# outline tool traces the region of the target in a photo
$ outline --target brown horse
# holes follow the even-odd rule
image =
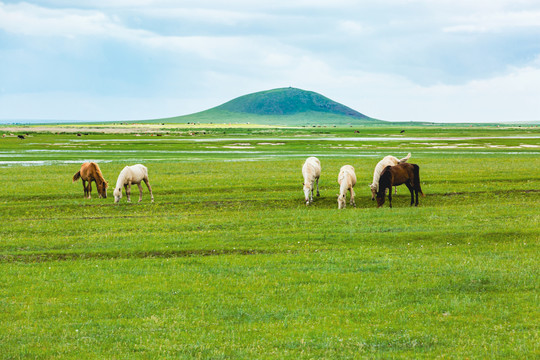
[[[80,177],[82,180],[84,192],[84,197],[90,199],[92,190],[91,185],[92,181],[96,182],[96,186],[100,197],[107,198],[107,194],[108,182],[104,178],[99,167],[97,163],[91,162],[87,162],[82,164],[81,168],[73,177],[73,182],[77,181]],[[88,185],[85,183],[88,182]]]
[[[392,206],[392,187],[405,184],[409,190],[411,195],[411,207],[414,203],[418,207],[418,195],[419,191],[423,196],[425,196],[421,189],[419,173],[419,166],[415,164],[405,163],[404,163],[393,166],[387,166],[381,174],[379,182],[379,189],[376,195],[378,207],[380,207],[384,204],[385,200],[386,189],[389,188],[389,192],[388,196],[390,209]],[[416,203],[415,201],[413,191],[416,195]]]

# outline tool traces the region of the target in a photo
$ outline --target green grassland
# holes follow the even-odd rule
[[[0,140],[0,325],[0,353],[2,358],[91,358],[210,358],[215,359],[336,358],[471,358],[530,359],[540,356],[539,336],[540,142],[538,128],[444,127],[407,127],[402,135],[399,127],[264,128],[164,127],[159,134],[102,134],[97,131],[88,135],[30,133],[24,141],[11,136]],[[423,193],[419,207],[409,207],[408,189],[400,186],[392,207],[376,208],[368,188],[376,162],[387,154],[402,156],[411,151],[411,163],[419,164]],[[139,163],[147,165],[156,203],[151,204],[145,187],[142,202],[137,204],[138,190],[134,186],[131,203],[113,204],[112,190],[118,174],[125,165]],[[83,199],[82,183],[70,181],[83,160],[97,160],[110,186],[108,199],[99,199],[94,186],[93,199]],[[321,195],[309,208],[303,204],[301,165],[308,155],[317,155],[322,162]],[[343,164],[353,164],[358,178],[356,208],[337,209],[337,173]]]

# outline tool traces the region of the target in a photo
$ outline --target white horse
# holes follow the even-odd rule
[[[349,189],[350,193],[350,205],[356,206],[354,199],[355,195],[353,188],[355,185],[357,180],[354,168],[350,165],[344,165],[340,170],[338,178],[338,182],[340,186],[340,193],[337,200],[338,204],[338,209],[342,209],[346,207],[346,194]]]
[[[315,157],[308,157],[302,167],[302,172],[304,180],[303,185],[303,191],[304,191],[306,206],[313,202],[313,197],[314,183],[316,183],[317,189],[317,196],[320,196],[318,184],[319,179],[321,172],[321,168],[320,161]]]
[[[126,166],[120,173],[118,177],[114,192],[115,203],[119,202],[122,196],[122,186],[124,186],[128,202],[131,202],[130,196],[131,194],[131,184],[137,184],[139,188],[140,192],[139,203],[142,199],[142,191],[143,193],[141,182],[144,181],[150,193],[151,197],[151,201],[154,202],[154,199],[148,177],[148,171],[146,167],[140,164],[137,164],[132,166]]]
[[[411,153],[409,153],[405,158],[399,159],[393,156],[389,155],[385,157],[380,161],[379,161],[374,170],[373,178],[373,182],[369,185],[371,190],[372,196],[372,200],[374,200],[379,188],[379,182],[380,176],[383,170],[388,166],[395,166],[395,165],[407,162],[410,157],[411,157]],[[396,189],[396,195],[397,193],[397,187]]]

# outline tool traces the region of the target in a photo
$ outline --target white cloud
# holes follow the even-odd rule
[[[286,66],[268,70],[264,77],[252,77],[244,73],[205,71],[199,79],[199,88],[190,94],[180,96],[156,97],[88,96],[82,93],[32,93],[12,95],[7,94],[0,97],[1,118],[45,118],[69,120],[91,120],[102,119],[111,120],[144,119],[182,115],[205,110],[239,96],[252,92],[281,87],[292,86],[315,91],[375,118],[392,121],[476,122],[492,122],[540,120],[540,107],[537,102],[540,91],[540,69],[533,64],[520,68],[510,68],[507,74],[483,80],[476,80],[460,85],[448,85],[420,86],[400,76],[386,74],[355,72],[345,74],[316,59],[305,56],[297,59],[295,65],[291,66],[290,59],[285,59]],[[62,109],[60,117],[57,109]]]
[[[134,12],[142,16],[161,19],[173,19],[178,21],[185,20],[206,24],[206,23],[227,25],[228,26],[233,26],[243,22],[254,22],[272,19],[273,16],[262,12],[246,11],[238,11],[218,9],[192,8],[186,7],[177,7],[173,8],[146,8],[137,10]]]
[[[454,19],[455,25],[447,26],[442,31],[449,32],[495,32],[509,29],[530,28],[536,28],[540,29],[540,11],[520,11],[518,12],[501,12],[482,14],[482,13],[473,15],[475,16],[459,17]]]
[[[295,51],[275,40],[250,36],[222,36],[218,35],[198,36],[189,35],[185,36],[163,35],[150,31],[130,28],[124,25],[117,19],[98,11],[63,9],[48,9],[24,3],[15,5],[5,5],[0,2],[0,29],[19,34],[42,37],[67,37],[71,38],[82,36],[118,39],[136,46],[145,46],[151,51],[157,50],[175,53],[184,52],[195,54],[202,58],[221,62],[230,61],[237,64],[244,64],[248,62],[262,62],[271,63],[273,59],[267,59],[268,54],[275,60],[279,57],[283,58]],[[218,18],[222,15],[231,19],[226,21],[237,21],[234,19],[245,19],[251,15],[229,12],[200,10],[195,16],[205,16],[211,13],[214,18]],[[189,15],[183,10],[178,10],[184,15]]]
[[[342,20],[344,21],[339,21],[338,25],[338,29],[344,33],[355,36],[358,35],[365,35],[371,32],[372,30],[371,28],[360,22],[351,20]]]
[[[97,0],[85,2],[82,10],[69,0],[43,0],[37,5],[26,3],[7,4],[0,1],[0,30],[10,46],[0,46],[0,54],[6,67],[0,71],[3,92],[0,101],[0,117],[40,117],[92,119],[120,119],[171,116],[204,110],[239,95],[277,87],[292,86],[319,92],[371,116],[388,120],[454,121],[529,120],[540,118],[536,99],[540,96],[540,46],[533,40],[540,28],[540,3],[520,0],[415,0],[411,1],[385,0],[374,2],[346,0],[277,0],[273,2],[198,0]],[[483,32],[483,36],[455,37],[450,34]],[[99,79],[91,81],[79,75],[89,73]],[[74,81],[55,81],[61,78],[70,79],[80,77]],[[77,50],[85,56],[72,56]],[[531,57],[537,60],[524,65]],[[93,90],[85,96],[86,87]]]
[[[446,85],[442,84],[424,87],[412,83],[404,79],[383,77],[377,80],[378,86],[372,82],[362,84],[368,86],[369,91],[365,91],[364,103],[360,100],[356,101],[357,107],[363,106],[366,111],[372,111],[369,115],[388,120],[403,120],[449,122],[482,122],[523,121],[540,120],[540,107],[538,103],[538,97],[540,93],[540,68],[532,66],[527,66],[522,68],[513,68],[506,74],[487,79],[471,81],[461,85]],[[351,103],[356,103],[351,98]]]
[[[135,38],[143,36],[148,36],[150,33],[146,31],[126,28],[117,18],[110,16],[98,11],[88,10],[62,9],[49,9],[25,3],[21,3],[13,5],[7,5],[0,2],[0,28],[8,32],[30,36],[45,37],[66,37],[71,38],[79,36],[94,36],[124,38]]]

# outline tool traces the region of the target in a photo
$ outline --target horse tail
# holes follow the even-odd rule
[[[80,171],[79,171],[73,176],[72,181],[73,182],[77,181],[81,176]]]
[[[424,198],[425,196],[425,195],[421,189],[419,171],[419,166],[416,164],[412,164],[413,166],[413,172],[415,181],[414,182],[414,187]]]
[[[403,158],[398,161],[398,164],[401,164],[407,162],[410,157],[411,157],[411,153],[407,153],[409,154],[407,156]]]

